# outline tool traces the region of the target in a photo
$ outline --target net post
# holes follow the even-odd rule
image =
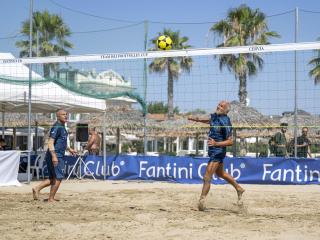
[[[32,92],[31,94],[32,88],[32,64],[29,64],[29,80],[28,99],[28,155],[27,174],[27,181],[29,185],[31,180],[30,177],[30,172],[31,156],[31,152],[32,148],[31,143],[31,103]],[[29,22],[30,26],[29,39],[29,58],[32,58],[32,34],[33,14],[33,0],[30,0],[30,9]]]

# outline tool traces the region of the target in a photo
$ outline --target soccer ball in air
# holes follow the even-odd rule
[[[157,47],[162,50],[168,50],[172,49],[172,44],[173,44],[172,40],[169,36],[164,35],[160,36],[157,40]]]

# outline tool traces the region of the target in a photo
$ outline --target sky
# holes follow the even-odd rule
[[[60,15],[73,33],[69,40],[75,47],[69,52],[74,55],[83,54],[97,54],[117,52],[144,51],[144,37],[145,33],[143,21],[148,20],[148,39],[158,35],[165,27],[174,30],[180,30],[182,36],[189,36],[189,44],[196,48],[214,47],[219,41],[208,31],[213,24],[225,17],[229,9],[245,4],[252,8],[258,8],[266,14],[270,30],[277,31],[282,37],[278,39],[273,39],[271,43],[288,43],[294,41],[295,27],[294,23],[295,19],[294,10],[298,7],[299,23],[298,42],[316,41],[320,34],[320,29],[317,25],[320,21],[320,0],[254,0],[246,1],[226,0],[222,1],[210,0],[187,1],[183,0],[159,1],[135,0],[136,1],[122,0],[113,1],[97,0],[33,0],[33,11],[47,10],[51,13]],[[233,91],[231,96],[228,92],[230,88],[237,88],[236,79],[225,71],[219,74],[228,80],[222,88],[221,82],[214,85],[224,89],[224,94],[219,95],[219,90],[201,90],[206,85],[196,86],[195,77],[186,77],[186,82],[178,81],[176,85],[175,103],[179,104],[180,109],[189,110],[193,108],[212,108],[208,106],[213,97],[209,93],[216,92],[215,103],[221,96],[237,100],[237,91]],[[0,0],[1,4],[0,11],[0,52],[10,52],[18,58],[19,50],[15,45],[15,41],[23,39],[21,37],[11,38],[19,33],[23,21],[27,20],[29,15],[29,0]],[[254,81],[247,88],[252,91],[250,104],[264,112],[270,114],[279,114],[283,111],[292,110],[293,101],[285,100],[279,94],[276,87],[272,87],[272,94],[265,98],[259,98],[259,94],[269,83],[260,83],[255,85]],[[300,105],[308,105],[307,111],[320,115],[319,99],[320,87],[313,84],[310,78],[307,83],[302,83],[300,96],[310,96],[301,98]],[[149,99],[155,101],[159,98],[165,102],[167,98],[153,93],[167,94],[165,84],[158,86],[154,84],[150,89]],[[204,82],[206,81],[204,65],[200,70],[200,64],[195,64],[195,76],[201,73]],[[184,94],[192,88],[197,92],[205,91],[201,97],[208,100],[199,101],[199,95],[193,95],[191,91],[188,97]],[[266,70],[262,75],[272,77],[278,71],[275,66]],[[301,78],[305,78],[308,68],[300,67],[304,74]],[[277,107],[272,110],[270,104]],[[287,79],[291,72],[283,78]],[[283,106],[276,105],[280,101]],[[286,61],[286,56],[280,61]],[[219,72],[219,67],[214,69]],[[292,97],[292,91],[288,96]],[[152,47],[149,42],[148,48]],[[285,95],[285,90],[281,93]]]

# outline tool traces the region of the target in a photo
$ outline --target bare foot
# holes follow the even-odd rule
[[[198,210],[200,211],[204,211],[206,209],[205,204],[205,199],[203,198],[201,198],[198,203]]]
[[[240,201],[244,192],[245,192],[245,189],[241,188],[239,188],[238,190],[237,188],[238,201]]]
[[[32,188],[33,198],[34,200],[38,200],[39,198],[39,190],[36,188]]]

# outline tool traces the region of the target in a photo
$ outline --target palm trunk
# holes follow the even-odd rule
[[[170,59],[168,59],[167,68],[168,66],[168,119],[172,119],[174,118],[173,105],[173,77],[170,68]]]
[[[239,90],[238,94],[239,96],[239,100],[240,104],[245,105],[246,105],[247,101],[247,78],[246,74],[243,74],[239,75]]]

